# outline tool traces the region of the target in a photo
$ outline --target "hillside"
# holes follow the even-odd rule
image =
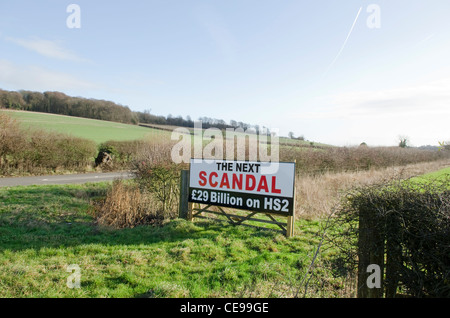
[[[150,110],[138,111],[133,111],[128,107],[111,101],[80,97],[69,96],[62,92],[54,91],[39,92],[22,90],[16,91],[9,91],[0,89],[0,109],[6,109],[28,111],[64,115],[130,124],[147,124],[168,125],[186,127],[194,127],[194,122],[189,116],[185,119],[180,116],[172,116],[171,114],[164,116],[151,114]],[[229,124],[223,120],[205,116],[200,118],[203,123],[203,128],[216,127],[220,129],[241,127],[245,129],[250,128],[254,128],[259,129],[259,125],[252,125],[247,123],[231,120]]]
[[[19,122],[23,128],[40,129],[50,130],[92,140],[99,144],[109,140],[123,141],[140,139],[148,137],[165,137],[170,138],[170,133],[171,132],[128,124],[69,116],[44,113],[21,111],[15,111],[0,109],[0,112],[5,112]]]
[[[69,134],[76,137],[85,138],[93,141],[99,144],[108,140],[122,141],[133,140],[156,137],[161,138],[170,138],[172,131],[179,127],[172,125],[144,124],[136,125],[126,124],[108,121],[70,116],[36,112],[26,111],[20,111],[0,109],[0,112],[4,112],[16,119],[24,129],[44,129]],[[280,146],[297,147],[325,147],[330,145],[295,139],[290,139],[286,137],[279,137]],[[193,133],[195,128],[183,127]]]

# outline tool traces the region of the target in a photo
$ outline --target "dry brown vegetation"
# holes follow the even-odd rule
[[[19,127],[19,124],[13,119],[5,114],[0,114],[0,171],[2,176],[11,175],[36,174],[58,172],[58,170],[71,171],[85,171],[91,167],[97,152],[97,147],[95,143],[91,141],[62,134],[40,130],[25,130]]]
[[[280,161],[296,161],[296,209],[298,218],[320,218],[328,215],[342,193],[355,186],[367,185],[396,178],[406,178],[436,170],[450,163],[450,151],[434,151],[395,147],[325,147],[319,148],[291,147],[281,146],[280,151]],[[62,171],[85,171],[92,168],[98,150],[96,144],[88,140],[42,131],[32,131],[20,129],[16,121],[4,114],[0,114],[0,171],[3,176],[10,175],[37,174]],[[172,164],[171,153],[175,141],[154,140],[110,141],[101,145],[99,149],[106,149],[114,155],[114,169],[130,169],[134,171],[140,191],[152,192],[154,202],[150,209],[175,213],[176,209],[179,169],[188,169],[188,164],[176,165]],[[134,193],[137,189],[125,187],[114,190]],[[118,201],[123,199],[118,193]]]
[[[449,153],[442,151],[421,150],[416,148],[384,147],[374,147],[361,146],[357,147],[344,147],[310,148],[299,149],[295,147],[284,147],[280,149],[280,161],[296,161],[296,167],[298,172],[309,175],[314,174],[321,174],[329,172],[365,171],[383,168],[404,166],[417,163],[434,161],[440,159],[449,158]]]
[[[157,224],[162,222],[166,218],[161,210],[155,209],[156,201],[150,193],[143,192],[135,182],[128,182],[121,180],[115,180],[104,199],[93,201],[92,206],[91,213],[96,219],[97,224],[103,226],[107,226],[115,228],[131,228],[145,224]]]
[[[117,158],[121,158],[133,151],[133,156],[126,159],[132,167],[135,177],[133,181],[116,180],[104,199],[92,202],[92,212],[100,225],[120,228],[133,227],[144,224],[161,224],[165,220],[177,217],[177,212],[179,188],[179,166],[171,164],[170,155],[172,146],[170,143],[151,140],[131,142],[107,142],[102,146],[110,149]]]
[[[296,217],[310,219],[327,217],[339,201],[341,195],[353,187],[373,184],[396,179],[404,179],[436,170],[449,165],[448,152],[437,152],[414,149],[388,148],[380,148],[357,147],[353,148],[303,149],[281,148],[280,153],[282,161],[296,160],[297,164],[296,179]],[[171,151],[174,143],[150,140],[137,143],[123,142],[112,142],[108,143],[120,154],[116,156],[132,158],[132,168],[141,191],[152,193],[154,203],[151,209],[161,211],[166,215],[169,211],[176,217],[178,199],[179,171],[188,168],[188,164],[178,165],[173,164],[171,158]],[[134,189],[121,189],[128,191],[138,191]]]
[[[354,172],[329,172],[318,175],[306,175],[298,173],[296,177],[296,205],[297,217],[310,219],[326,217],[338,203],[342,194],[355,187],[370,185],[386,182],[393,180],[404,179],[441,169],[450,165],[450,159],[444,159],[442,160],[391,167]]]

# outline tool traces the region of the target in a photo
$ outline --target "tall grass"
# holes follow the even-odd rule
[[[450,166],[450,160],[442,160],[391,167],[376,169],[372,169],[365,171],[335,172],[337,173],[327,172],[322,174],[308,175],[297,173],[295,189],[296,195],[296,214],[297,218],[305,218],[310,219],[323,218],[330,214],[332,210],[339,202],[341,196],[353,187],[366,186],[394,180],[405,179],[431,172]]]
[[[157,202],[151,192],[142,191],[139,187],[137,183],[120,180],[115,180],[107,193],[105,198],[100,200],[94,200],[92,203],[91,215],[95,217],[98,225],[111,227],[116,229],[127,228],[133,228],[140,225],[161,224],[167,218],[163,211],[157,208]]]

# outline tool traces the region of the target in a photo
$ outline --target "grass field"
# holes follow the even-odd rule
[[[162,138],[170,140],[172,131],[178,127],[174,126],[160,125],[144,125],[147,127],[112,122],[99,120],[53,114],[22,111],[16,111],[0,109],[0,112],[4,112],[16,119],[20,123],[23,128],[40,129],[50,130],[92,140],[99,143],[111,140],[120,141],[133,140],[145,138]],[[310,141],[303,141],[284,137],[280,137],[279,142],[282,147],[290,146],[309,147]],[[326,147],[328,145],[317,143],[312,143],[316,146]],[[186,128],[193,133],[194,128]],[[210,143],[206,139],[203,144]],[[223,138],[227,136],[224,133]]]
[[[298,147],[309,148],[312,146],[320,148],[321,147],[330,147],[331,145],[303,140],[287,138],[289,137],[280,136],[278,141],[281,147]],[[159,129],[163,130],[172,131],[180,127],[168,125],[153,124],[142,124],[142,126]],[[187,129],[193,135],[196,129],[190,127],[182,127],[183,129]],[[236,131],[236,136],[245,135]],[[226,140],[226,131],[223,134],[223,139]],[[267,139],[270,141],[270,138]]]
[[[450,189],[450,167],[448,167],[434,172],[429,173],[416,177],[414,177],[411,181],[414,183],[418,183],[422,184],[427,183],[447,183]]]
[[[190,222],[179,219],[168,221],[163,227],[141,226],[119,230],[98,226],[90,212],[90,200],[104,196],[110,183],[97,184],[14,187],[0,189],[0,298],[93,297],[156,297],[189,297],[193,298],[218,297],[354,297],[354,280],[341,269],[337,248],[330,245],[323,245],[311,271],[310,266],[322,238],[325,222],[322,218],[308,219],[297,218],[294,238],[288,238],[276,232],[207,221]],[[68,288],[67,282],[73,282],[68,266],[74,264],[79,267],[80,288]],[[449,167],[421,177],[430,180],[448,180]],[[305,279],[307,273],[313,275],[308,277],[308,288],[305,294]]]
[[[312,271],[310,265],[322,236],[325,218],[341,195],[352,186],[367,184],[391,177],[394,171],[372,170],[368,171],[332,173],[299,177],[296,186],[298,215],[295,228],[295,237],[287,239],[282,234],[240,226],[197,221],[193,223],[178,219],[167,222],[163,227],[143,226],[119,230],[98,226],[90,212],[90,200],[104,196],[110,183],[75,185],[0,188],[0,298],[39,297],[181,297],[292,297],[296,296],[317,297],[354,297],[354,280],[348,278],[336,262],[337,248],[322,249]],[[170,139],[170,131],[166,131],[81,118],[26,112],[8,112],[26,127],[51,129],[94,140],[98,143],[109,140],[130,140],[156,136]],[[415,182],[440,181],[449,183],[450,168],[447,161],[430,163],[422,169],[429,171],[441,170],[411,179]],[[66,270],[72,263],[80,268],[80,288],[70,288],[66,285],[72,273]],[[406,166],[398,168],[404,177]],[[306,281],[309,285],[306,294],[304,289]],[[306,273],[313,275],[305,281]],[[413,170],[407,175],[418,175]]]
[[[127,140],[133,140],[145,138],[170,138],[170,132],[156,129],[105,121],[43,113],[20,111],[12,111],[0,110],[1,112],[5,112],[14,118],[25,128],[50,130],[92,140],[97,143],[101,143],[110,140],[122,141]]]
[[[130,229],[116,230],[98,227],[89,213],[89,199],[105,193],[108,183],[59,186],[39,186],[4,188],[0,190],[0,297],[205,297],[292,297],[296,294],[320,238],[321,221],[297,221],[297,236],[289,239],[278,233],[239,226],[207,222],[189,222],[179,219],[171,221],[162,227],[142,226]],[[312,282],[308,292],[314,292],[314,296],[338,296],[342,291],[342,283],[322,271],[321,293],[315,294]],[[79,265],[81,277],[81,288],[69,288],[66,283],[71,273],[66,271],[70,264]]]

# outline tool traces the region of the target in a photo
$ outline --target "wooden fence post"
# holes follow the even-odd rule
[[[381,230],[377,227],[378,223],[377,221],[376,212],[370,209],[361,209],[359,212],[359,226],[358,249],[358,273],[357,298],[381,298],[383,295],[383,283],[384,261],[384,236]],[[380,288],[369,288],[367,281],[369,275],[367,271],[368,267],[373,264],[378,265],[380,269]]]
[[[401,220],[400,216],[396,213],[391,213],[386,216],[387,229],[386,227],[386,274],[385,283],[386,287],[385,298],[392,298],[396,297],[399,280],[399,273],[401,269],[402,263],[402,249],[400,237],[401,237]]]
[[[189,212],[190,208],[190,203],[188,202],[189,194],[189,170],[183,170],[181,171],[180,190],[179,211],[179,218],[188,219],[189,219],[191,213]]]
[[[288,216],[287,218],[286,237],[293,237],[295,234],[294,226],[295,224],[295,218],[296,204],[296,200],[295,189],[294,187],[293,204],[293,209],[292,216]]]
[[[295,183],[294,181],[293,198],[293,209],[292,216],[288,216],[287,218],[286,237],[293,237],[295,234],[295,228],[294,230],[295,221],[296,201],[296,194]],[[296,172],[296,171],[295,167],[294,170],[294,176]],[[296,160],[294,160],[294,165],[296,165]]]
[[[288,216],[287,219],[286,236],[287,238],[292,237],[294,236],[294,232],[295,216],[295,211],[293,216]]]

